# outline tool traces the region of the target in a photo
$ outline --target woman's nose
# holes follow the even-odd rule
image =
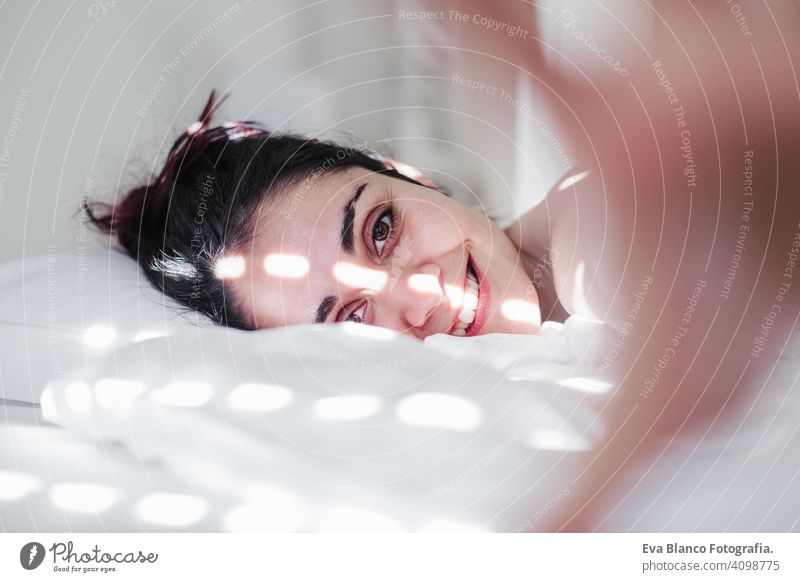
[[[424,264],[403,272],[402,276],[393,282],[395,286],[394,292],[400,307],[402,317],[409,326],[418,327],[423,327],[437,307],[441,304],[444,294],[441,278],[441,271],[436,264]]]

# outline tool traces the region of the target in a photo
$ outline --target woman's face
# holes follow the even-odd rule
[[[540,323],[538,299],[519,258],[517,248],[491,219],[463,206],[435,190],[359,168],[323,175],[312,183],[304,180],[264,206],[257,215],[254,241],[245,251],[245,272],[229,282],[256,329],[303,323],[355,321],[389,328],[421,339],[433,334],[472,335],[497,332],[516,333],[537,333]]]

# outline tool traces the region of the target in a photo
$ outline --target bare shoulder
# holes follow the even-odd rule
[[[592,167],[577,167],[565,176],[541,204],[524,215],[507,231],[527,259],[545,260],[552,266],[552,282],[559,300],[569,313],[603,320],[612,325],[621,325],[621,309],[615,307],[620,298],[652,274],[645,260],[644,248],[659,244],[652,237],[654,230],[653,218],[636,207],[635,199],[629,196],[632,187],[614,175],[605,175]]]

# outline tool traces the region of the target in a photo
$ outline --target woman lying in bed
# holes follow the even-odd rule
[[[188,307],[203,312],[221,324],[250,329],[314,322],[356,321],[391,328],[421,339],[437,333],[463,337],[496,332],[537,333],[543,319],[563,320],[576,312],[603,320],[611,331],[611,343],[598,349],[597,373],[617,383],[604,418],[616,431],[570,497],[584,512],[564,516],[580,532],[605,491],[619,490],[620,468],[648,454],[650,444],[679,431],[704,430],[725,410],[748,406],[800,316],[799,294],[782,295],[798,235],[800,167],[796,162],[800,146],[790,124],[777,127],[783,147],[778,151],[769,132],[751,132],[745,150],[736,138],[736,124],[692,124],[691,147],[699,178],[689,181],[680,135],[669,115],[648,124],[627,107],[631,132],[614,131],[615,117],[602,118],[587,97],[580,119],[586,118],[595,164],[571,171],[542,202],[504,232],[489,217],[460,205],[419,176],[359,150],[292,136],[273,135],[251,123],[208,127],[215,108],[212,96],[200,120],[175,143],[163,171],[154,181],[127,194],[113,206],[89,205],[94,223],[113,234],[158,288]],[[745,203],[753,183],[760,194],[751,213]],[[743,168],[759,176],[748,185]],[[746,252],[738,251],[744,231]]]
[[[412,170],[357,149],[291,135],[275,135],[251,122],[210,126],[216,106],[213,93],[199,120],[177,140],[160,175],[150,183],[133,190],[111,207],[95,203],[87,208],[94,223],[117,238],[128,254],[139,262],[150,281],[167,295],[225,325],[251,330],[302,323],[355,321],[386,327],[421,338],[440,333],[467,336],[496,332],[536,333],[544,317],[563,321],[568,315],[553,292],[551,260],[536,249],[526,255],[493,220],[454,201]]]
[[[151,282],[169,296],[225,325],[252,330],[301,323],[354,321],[385,327],[422,339],[435,334],[470,336],[491,333],[537,333],[543,320],[563,321],[574,312],[605,321],[618,335],[605,364],[623,364],[623,352],[640,367],[630,378],[648,378],[656,361],[668,354],[671,366],[658,372],[661,383],[682,382],[681,374],[701,348],[718,351],[707,361],[718,362],[723,355],[741,363],[752,358],[753,336],[770,309],[786,266],[782,251],[790,246],[797,230],[798,201],[791,190],[800,180],[796,164],[780,164],[780,177],[770,172],[775,154],[790,160],[798,149],[790,138],[777,153],[767,132],[753,132],[746,152],[735,139],[719,140],[720,128],[735,134],[737,124],[704,127],[696,120],[691,136],[692,174],[687,175],[685,149],[670,117],[643,124],[629,106],[631,131],[614,131],[617,117],[597,115],[595,104],[580,94],[571,101],[586,125],[593,164],[572,170],[541,203],[504,232],[492,219],[453,200],[413,170],[358,149],[292,135],[276,135],[251,122],[210,126],[217,104],[212,94],[199,120],[177,140],[159,177],[122,197],[115,205],[90,204],[88,210],[95,225],[116,236],[125,251],[139,262]],[[761,208],[743,218],[742,172],[754,155],[759,190],[775,193],[775,209]],[[748,245],[731,282],[731,261],[744,226]],[[792,331],[793,316],[777,319],[770,339]],[[734,366],[703,370],[718,379]],[[736,377],[724,378],[722,386],[735,385]]]

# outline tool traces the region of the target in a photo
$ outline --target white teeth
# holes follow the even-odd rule
[[[474,310],[478,307],[478,295],[476,290],[470,290],[465,293],[463,299],[462,307],[467,309]]]
[[[479,284],[476,277],[469,267],[466,274],[466,283],[463,294],[462,307],[459,313],[456,329],[451,333],[455,336],[465,336],[468,326],[475,320],[476,312],[479,302]]]

